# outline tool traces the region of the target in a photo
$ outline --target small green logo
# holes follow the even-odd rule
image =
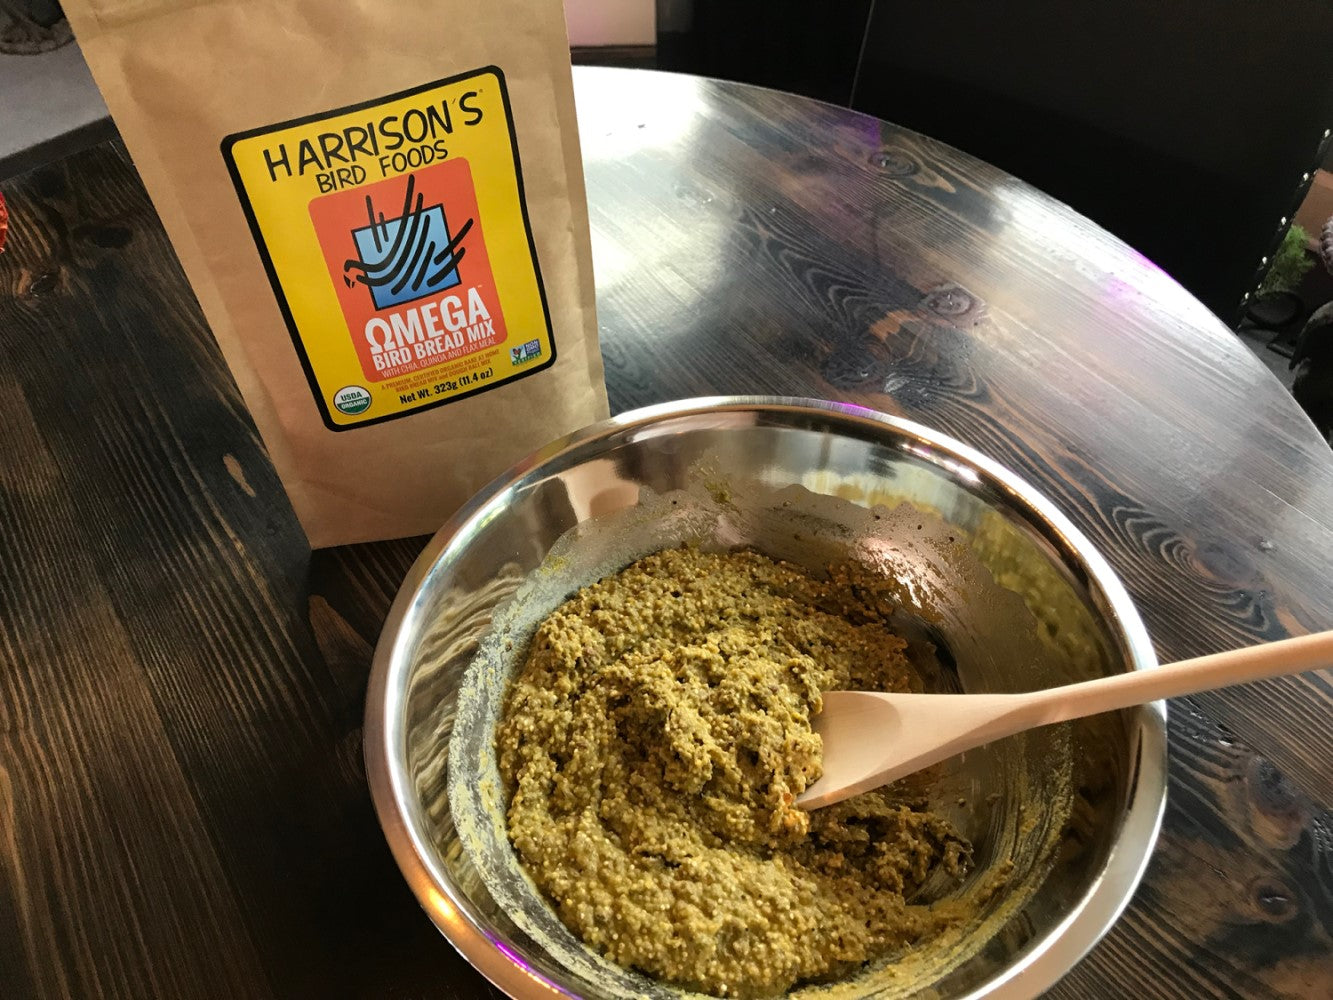
[[[523,364],[540,356],[542,352],[540,341],[533,339],[517,347],[511,348],[510,352],[511,358],[511,364],[515,366]]]
[[[333,399],[333,404],[340,412],[350,415],[360,414],[369,408],[371,404],[371,395],[365,388],[353,385],[342,388],[335,393]]]

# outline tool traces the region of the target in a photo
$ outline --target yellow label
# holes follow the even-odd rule
[[[555,345],[525,202],[518,151],[503,73],[490,67],[348,108],[228,136],[221,147],[325,425],[336,431],[376,423],[469,396],[550,367],[555,359]]]

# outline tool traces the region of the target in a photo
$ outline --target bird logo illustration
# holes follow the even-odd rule
[[[343,280],[349,288],[358,283],[367,286],[376,309],[384,309],[421,298],[457,285],[461,282],[459,266],[467,252],[463,242],[476,222],[470,217],[451,235],[444,205],[425,206],[424,195],[417,190],[414,176],[408,176],[402,210],[397,217],[386,219],[382,212],[377,213],[371,194],[365,196],[367,224],[351,231],[358,255],[343,264]]]

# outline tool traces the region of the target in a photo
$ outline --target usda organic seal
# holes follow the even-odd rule
[[[333,397],[333,404],[342,413],[352,415],[362,413],[371,406],[371,394],[364,387],[353,385],[338,390]]]

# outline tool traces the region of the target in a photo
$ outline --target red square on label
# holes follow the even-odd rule
[[[409,173],[333,193],[312,200],[308,210],[366,379],[376,383],[449,362],[504,342],[506,331],[486,245],[469,164],[464,158],[451,158]]]

